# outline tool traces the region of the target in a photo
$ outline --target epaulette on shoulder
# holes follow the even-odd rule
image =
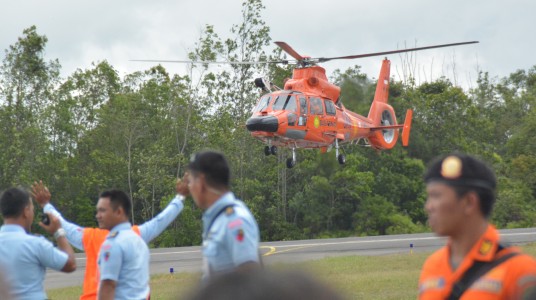
[[[109,239],[117,237],[119,233],[119,231],[114,231],[112,232],[108,235],[108,237]]]
[[[228,216],[232,215],[236,212],[235,211],[233,207],[234,206],[230,206],[226,208],[225,213]]]

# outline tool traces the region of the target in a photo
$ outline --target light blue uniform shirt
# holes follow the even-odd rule
[[[148,243],[162,233],[165,229],[180,213],[183,210],[184,204],[183,205],[184,196],[177,194],[162,212],[159,213],[156,217],[145,223],[139,226],[141,238],[147,243]],[[65,229],[67,234],[66,236],[69,242],[76,248],[83,251],[85,250],[83,244],[83,228],[78,225],[65,220],[52,204],[48,203],[43,208],[44,213],[52,213],[59,218],[63,228]]]
[[[54,247],[52,243],[42,237],[27,234],[22,226],[11,224],[5,224],[0,229],[0,268],[5,275],[7,281],[10,286],[13,297],[19,300],[47,299],[43,284],[47,267],[60,271],[65,265],[68,259],[67,253],[61,251]]]
[[[118,300],[123,299],[129,300],[140,299],[146,299],[149,294],[149,250],[145,242],[132,230],[130,222],[125,222],[115,226],[110,232],[100,249],[98,262],[100,273],[100,283],[104,280],[112,280],[116,282],[115,295],[114,299]]]
[[[206,279],[213,273],[232,271],[242,264],[248,262],[259,262],[259,243],[260,235],[258,226],[252,214],[243,202],[235,198],[233,193],[229,192],[225,194],[203,213],[203,250],[202,248],[204,262],[203,271],[203,278]]]

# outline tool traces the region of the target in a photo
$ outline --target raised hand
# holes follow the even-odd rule
[[[32,193],[31,193],[34,200],[38,203],[41,208],[45,206],[46,204],[50,202],[51,196],[51,194],[48,189],[43,183],[41,180],[38,182],[34,182],[31,187]]]
[[[181,195],[185,197],[190,195],[188,184],[189,180],[188,172],[185,172],[185,173],[182,179],[178,179],[176,183],[176,192]]]

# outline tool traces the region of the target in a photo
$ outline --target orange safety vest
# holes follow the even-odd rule
[[[99,274],[97,260],[101,246],[105,240],[109,232],[108,230],[96,228],[83,228],[83,234],[82,241],[86,255],[86,268],[84,278],[83,288],[81,300],[93,300],[97,298],[97,294],[99,281]],[[135,225],[131,227],[133,231],[140,235],[140,231],[138,225]]]
[[[419,299],[423,300],[434,299],[447,299],[451,293],[453,285],[462,278],[465,272],[472,266],[474,261],[489,262],[513,252],[521,252],[517,247],[508,247],[499,251],[499,232],[490,224],[487,230],[466,256],[456,270],[452,270],[450,262],[450,249],[448,245],[433,253],[424,263],[419,281]],[[534,293],[536,289],[536,260],[529,255],[521,254],[513,257],[496,266],[479,278],[461,295],[460,300],[466,300],[477,299],[481,300],[502,299],[521,299],[528,293]]]

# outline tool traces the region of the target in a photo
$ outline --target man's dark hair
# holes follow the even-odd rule
[[[484,217],[488,218],[492,211],[493,206],[495,202],[496,177],[492,169],[484,162],[472,156],[460,153],[453,153],[439,158],[433,161],[430,165],[424,176],[425,182],[429,182],[438,181],[451,186],[456,192],[459,198],[469,192],[474,191],[479,197],[480,209]]]
[[[128,195],[124,192],[120,190],[115,189],[111,189],[103,192],[100,194],[100,198],[109,198],[110,200],[111,205],[114,210],[117,210],[120,205],[123,209],[126,215],[130,218],[130,214],[132,206],[132,203]]]
[[[2,193],[0,197],[0,207],[1,213],[4,218],[15,218],[20,216],[24,210],[24,209],[30,202],[30,196],[28,192],[22,189],[18,188],[10,188]]]
[[[262,300],[278,299],[283,300],[305,299],[318,300],[339,300],[343,297],[330,288],[325,284],[302,272],[294,271],[278,271],[266,269],[248,271],[237,271],[215,276],[210,279],[206,285],[200,286],[198,290],[187,299],[194,300],[210,299],[215,300],[247,300],[251,299]]]
[[[207,184],[215,188],[229,188],[230,180],[230,170],[227,162],[223,154],[215,151],[204,151],[195,154],[192,158],[187,168],[190,171],[195,175],[199,173],[204,174]]]

